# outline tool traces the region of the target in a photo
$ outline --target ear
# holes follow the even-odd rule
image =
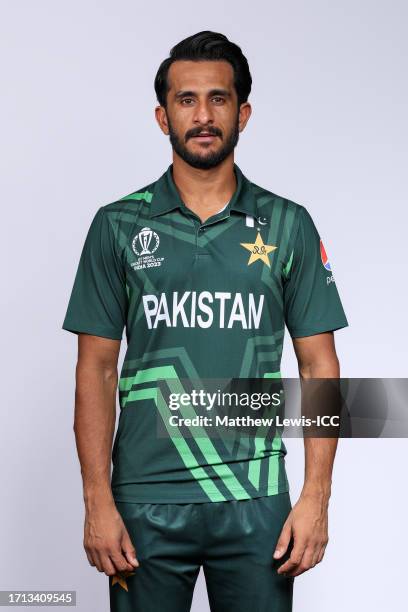
[[[157,106],[155,109],[155,117],[158,124],[160,128],[165,135],[169,135],[169,132],[167,116],[165,108],[162,106]]]
[[[252,112],[252,108],[249,102],[245,102],[240,105],[239,114],[239,132],[242,132],[245,128],[248,121],[250,117]]]

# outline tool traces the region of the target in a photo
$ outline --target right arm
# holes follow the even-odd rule
[[[121,517],[115,505],[110,484],[111,456],[116,416],[116,396],[118,379],[117,366],[121,341],[80,333],[78,337],[78,359],[76,369],[75,409],[74,430],[83,483],[83,491],[85,506],[84,545],[89,563],[107,575],[113,575],[120,571],[130,571],[139,565],[135,555],[135,550]]]

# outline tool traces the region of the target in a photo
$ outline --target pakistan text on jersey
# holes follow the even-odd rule
[[[193,327],[208,328],[214,326],[221,328],[231,328],[235,325],[244,329],[259,329],[264,301],[264,294],[255,297],[253,293],[246,294],[225,292],[216,292],[212,293],[208,291],[197,292],[186,291],[179,296],[179,292],[175,292],[168,298],[165,292],[158,296],[153,294],[143,294],[143,304],[148,329],[156,328],[160,324],[169,327]]]

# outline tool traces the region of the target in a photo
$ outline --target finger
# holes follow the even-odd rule
[[[291,572],[286,574],[288,576],[293,578],[298,576],[304,573],[309,569],[311,568],[306,567],[301,564],[299,564],[296,569]]]
[[[122,549],[126,559],[132,567],[138,567],[139,563],[136,556],[136,552],[129,535],[127,531],[126,531],[123,537],[122,542]]]
[[[94,563],[94,565],[99,572],[103,572],[102,560],[97,550],[95,549],[91,552]]]
[[[114,575],[116,572],[115,568],[110,560],[109,556],[106,551],[98,549],[93,549],[93,558],[95,562],[96,567],[100,573],[107,573],[107,575]]]
[[[324,552],[326,545],[327,544],[319,544],[316,549],[316,551],[314,557],[313,556],[314,565],[317,565],[323,558]]]
[[[322,560],[324,556],[327,544],[326,542],[325,544],[323,544],[321,548],[318,557],[318,561],[316,562],[320,563]]]
[[[291,553],[289,559],[278,568],[277,572],[280,574],[287,574],[295,570],[300,563],[302,559],[306,546],[306,542],[296,542],[296,540]]]
[[[108,554],[104,553],[101,557],[101,560],[102,570],[107,576],[111,576],[116,575],[117,571]]]
[[[296,568],[288,574],[293,577],[297,576],[305,572],[314,567],[313,558],[315,555],[315,549],[313,545],[307,546],[301,559]]]
[[[94,567],[95,565],[94,561],[93,560],[92,555],[85,549],[86,554],[90,565]]]
[[[319,548],[314,554],[312,559],[312,563],[311,567],[315,567],[318,563],[318,558],[320,550]]]
[[[291,571],[292,573],[298,566],[300,562],[300,561],[288,559],[285,563],[278,568],[277,571],[278,574],[291,575]]]
[[[99,570],[97,571],[102,571],[102,567],[99,555],[97,549],[93,547],[89,547],[87,551],[88,558],[90,557],[92,566],[97,568]]]
[[[289,574],[290,576],[295,577],[313,568],[319,562],[319,558],[323,558],[325,545],[313,544],[315,545],[308,546],[305,551],[301,561],[296,569]]]
[[[134,568],[134,566],[128,562],[125,556],[123,555],[121,551],[117,551],[115,552],[110,554],[110,559],[112,562],[117,572],[132,571]]]
[[[133,568],[139,567],[139,562],[136,557],[134,552],[132,552],[124,551],[124,555],[129,565]]]
[[[292,533],[291,523],[288,521],[286,521],[283,527],[277,543],[275,549],[273,556],[276,559],[280,559],[286,552],[289,545],[291,539]]]
[[[83,543],[82,541],[83,545],[85,551],[90,565],[94,567],[95,565],[95,561],[94,561],[91,548],[89,546],[84,536]]]

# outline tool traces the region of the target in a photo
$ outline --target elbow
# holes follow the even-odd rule
[[[299,375],[301,379],[322,378],[340,378],[340,364],[336,355],[334,355],[329,358],[321,359],[316,359],[311,361],[299,363]]]

